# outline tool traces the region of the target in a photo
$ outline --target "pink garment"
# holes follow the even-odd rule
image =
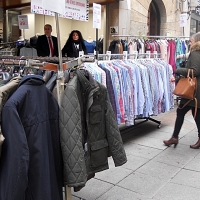
[[[175,60],[176,46],[175,41],[171,40],[169,43],[170,52],[169,59],[169,63],[172,67],[174,72],[176,69],[176,64]]]
[[[168,63],[169,63],[168,60],[169,60],[168,57],[168,44],[167,40],[160,40],[160,46],[161,54],[161,58],[162,58]]]

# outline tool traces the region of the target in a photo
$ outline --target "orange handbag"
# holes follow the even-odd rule
[[[173,93],[174,94],[179,97],[186,99],[188,99],[188,101],[184,104],[182,108],[179,107],[181,106],[178,106],[180,110],[181,109],[184,108],[190,101],[195,100],[195,109],[194,118],[196,117],[197,107],[197,101],[196,97],[197,87],[197,80],[195,76],[194,78],[194,74],[193,69],[188,69],[188,72],[187,77],[182,77],[178,82]],[[191,77],[190,75],[191,73]]]

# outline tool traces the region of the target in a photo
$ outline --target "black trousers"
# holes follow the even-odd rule
[[[189,105],[185,106],[185,107],[181,109],[177,108],[177,115],[176,119],[175,124],[173,135],[173,137],[178,138],[179,133],[181,129],[182,125],[184,121],[185,114],[190,110],[192,110],[192,114],[194,117],[194,110],[195,108],[191,106],[187,106]],[[195,119],[196,124],[198,131],[198,136],[200,139],[200,107],[199,109],[198,107],[197,112]],[[181,108],[184,105],[180,105]]]

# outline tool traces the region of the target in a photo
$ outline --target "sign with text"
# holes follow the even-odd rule
[[[86,21],[88,20],[86,20],[87,12],[87,5],[88,7],[88,13],[89,11],[89,2],[85,0],[66,0],[65,7],[65,15],[64,17],[77,20]]]
[[[64,13],[62,14],[58,14],[59,17],[78,20],[83,21],[88,21],[89,17],[89,0],[64,0],[65,2],[64,9]],[[43,9],[45,8],[41,6],[41,0],[31,0],[31,12],[37,14],[41,14],[46,15],[55,16],[55,13],[52,11],[47,9]]]
[[[53,12],[55,12],[62,15],[63,13],[64,15],[65,9],[65,0],[56,0],[56,2],[55,4],[55,0],[42,0],[42,6],[45,10],[49,10]]]
[[[184,27],[187,26],[187,13],[183,13],[185,14],[180,14],[180,27]]]
[[[28,22],[28,16],[26,15],[18,15],[18,19],[19,29],[29,29]]]
[[[99,4],[93,3],[93,28],[100,29],[101,29],[101,5]]]

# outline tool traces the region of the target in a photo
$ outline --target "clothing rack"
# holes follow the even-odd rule
[[[166,38],[164,39],[169,38],[190,38],[190,36],[155,36],[157,35],[153,36],[141,35],[112,35],[112,37],[124,37],[131,38],[129,37],[143,38]]]
[[[109,51],[107,51],[106,54],[98,54],[97,60],[100,60],[98,61],[104,60],[100,58],[105,58],[105,60],[111,60],[112,55],[113,56],[118,56],[123,58],[121,59],[128,59],[129,56],[135,56],[134,60],[135,59],[139,59],[141,55],[142,56],[146,58],[158,58],[159,54],[160,56],[161,54],[156,52],[156,51],[152,53],[149,51],[148,51],[145,53],[139,53],[136,51],[132,54],[128,54],[128,52],[127,51],[123,51],[123,54],[111,54],[111,52]]]
[[[79,66],[83,63],[86,62],[94,62],[95,58],[94,56],[88,56],[86,55],[75,59],[71,59],[65,58],[62,60],[63,62],[60,70],[59,65],[60,64],[51,63],[54,62],[58,63],[59,59],[58,57],[29,57],[21,56],[23,57],[15,56],[1,56],[0,59],[0,65],[16,65],[23,66],[26,68],[32,68],[44,70],[48,70],[58,72],[57,85],[57,92],[58,102],[62,102],[60,100],[64,91],[64,75],[63,71],[67,69],[70,69],[74,67]],[[71,189],[71,188],[66,185],[65,188],[65,200],[72,200]]]
[[[107,53],[108,54],[99,54],[98,57],[104,57],[108,60],[109,60],[111,59],[108,59],[109,57],[114,55],[115,56],[122,56],[124,60],[126,58],[127,60],[127,56],[136,56],[135,60],[136,59],[138,59],[138,55],[148,56],[148,59],[157,59],[158,52],[157,54],[157,52],[151,53],[150,52],[142,54],[138,54],[137,50],[134,54],[127,54],[127,53],[125,50],[123,54],[110,54],[109,50]],[[127,127],[122,129],[125,130],[126,128],[126,130],[131,129],[131,128],[141,124],[145,122],[150,121],[154,122],[158,124],[157,127],[158,128],[162,127],[161,126],[161,121],[157,120],[154,119],[149,116],[150,117],[139,117],[134,119],[134,121],[140,120],[138,121],[140,122],[134,123],[134,125],[129,126],[125,126]],[[156,58],[152,58],[149,56],[154,55],[156,56]],[[104,61],[102,60],[98,60],[99,62]],[[143,59],[147,59],[145,58],[140,58]],[[110,61],[114,61],[114,59],[112,60]],[[121,130],[121,129],[119,126],[120,130]],[[159,57],[158,59],[160,59]]]
[[[58,71],[58,57],[26,57],[12,56],[12,58],[9,56],[1,56],[0,64],[15,65],[22,65],[26,67],[33,67],[38,69],[45,70]],[[64,58],[63,60],[62,69],[64,70],[69,69],[76,66],[80,65],[84,62],[93,62],[94,60],[94,56],[84,56],[74,59],[70,59]]]

